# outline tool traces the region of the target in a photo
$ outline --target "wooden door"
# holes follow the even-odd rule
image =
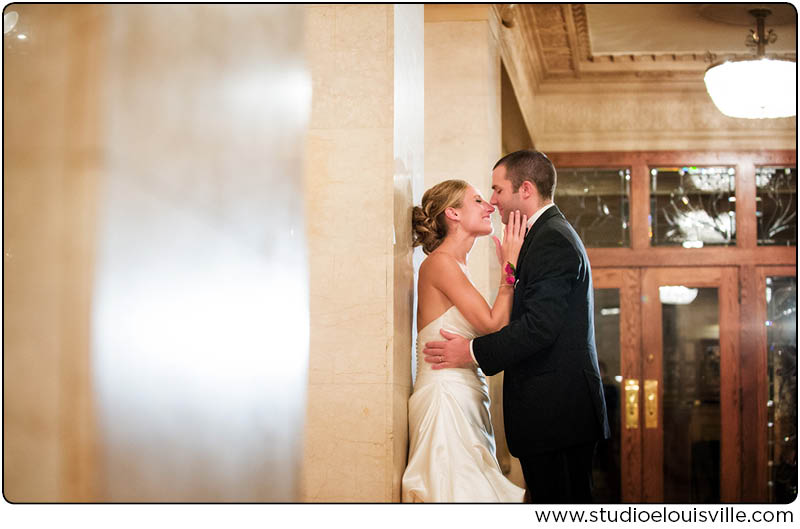
[[[690,503],[737,502],[741,497],[741,419],[740,404],[738,271],[735,267],[649,268],[642,271],[642,372],[643,400],[642,461],[642,502]]]
[[[608,407],[612,438],[598,446],[594,471],[596,501],[609,502],[704,503],[741,500],[741,430],[739,356],[739,309],[737,271],[734,267],[694,267],[690,268],[606,268],[594,270],[596,342]],[[692,298],[680,298],[681,293]]]

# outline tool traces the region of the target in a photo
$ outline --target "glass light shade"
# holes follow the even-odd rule
[[[796,61],[761,58],[755,59],[727,61],[711,67],[706,71],[704,79],[710,97],[721,112],[730,117],[755,119],[760,118],[778,118],[795,116],[797,103],[796,74]]]
[[[691,304],[698,295],[698,288],[688,288],[684,286],[659,286],[659,297],[662,304],[680,305]]]

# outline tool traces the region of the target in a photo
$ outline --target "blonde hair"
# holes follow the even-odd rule
[[[413,246],[422,246],[425,254],[429,254],[437,248],[447,235],[447,228],[445,210],[450,207],[458,208],[462,206],[464,194],[469,184],[462,180],[445,180],[428,189],[422,197],[421,206],[414,206],[412,214]]]

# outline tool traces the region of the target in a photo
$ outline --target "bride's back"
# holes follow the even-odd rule
[[[435,253],[425,259],[420,267],[418,283],[417,331],[423,329],[426,325],[440,316],[453,306],[453,302],[440,290],[434,286],[435,285],[440,268],[432,265],[434,260],[438,258]]]

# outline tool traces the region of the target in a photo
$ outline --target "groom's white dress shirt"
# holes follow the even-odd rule
[[[547,209],[555,205],[555,203],[551,202],[538,210],[529,218],[526,224],[526,236],[527,234],[527,230],[531,230],[530,229],[533,225],[541,216]],[[473,350],[473,340],[470,340],[469,343],[470,354],[472,358],[474,365],[479,366],[478,362],[475,358]]]

